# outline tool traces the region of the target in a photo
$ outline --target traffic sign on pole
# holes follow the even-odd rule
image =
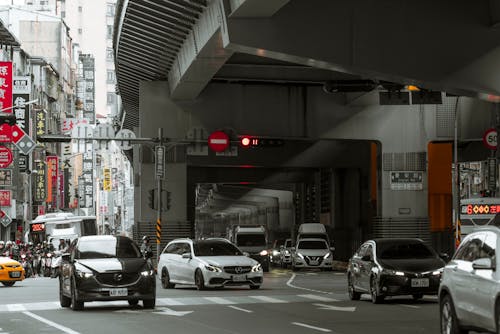
[[[156,175],[159,179],[163,179],[165,176],[165,146],[161,145],[162,146],[156,146],[155,149],[155,158],[156,156],[155,163],[155,167]]]
[[[12,133],[12,141],[20,151],[22,153],[26,155],[27,155],[35,148],[36,144],[34,140],[22,129],[16,124],[15,124],[11,127]]]
[[[496,129],[492,128],[490,128],[484,133],[483,138],[483,142],[486,147],[492,150],[495,150],[497,147],[497,133]]]
[[[4,212],[6,211],[0,210],[0,222],[3,226],[7,227],[12,221],[12,219]]]
[[[120,139],[135,139],[136,137],[134,132],[128,129],[122,129],[116,134],[115,138]],[[123,140],[121,141],[117,141],[117,145],[123,150],[127,150],[132,149],[132,145],[130,141]]]

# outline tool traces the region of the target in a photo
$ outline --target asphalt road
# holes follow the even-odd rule
[[[157,285],[157,305],[155,310],[144,310],[140,304],[132,308],[125,302],[101,302],[85,303],[85,311],[78,312],[61,308],[58,299],[58,280],[47,278],[29,278],[9,288],[0,286],[0,334],[63,333],[149,333],[194,333],[213,334],[236,333],[285,333],[289,334],[318,333],[351,334],[376,333],[439,333],[438,305],[435,296],[426,296],[416,303],[409,297],[388,298],[384,304],[376,305],[370,302],[368,296],[363,296],[361,301],[350,301],[346,292],[346,275],[341,272],[293,272],[283,269],[273,269],[265,275],[264,285],[258,290],[251,290],[246,287],[198,291],[194,287],[182,286],[166,290]]]

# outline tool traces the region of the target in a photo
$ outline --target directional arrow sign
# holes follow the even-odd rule
[[[15,124],[11,127],[12,133],[12,141],[20,151],[22,153],[26,155],[27,155],[35,148],[36,144],[32,138],[27,134],[16,124]]]
[[[152,312],[156,314],[166,315],[179,316],[177,317],[183,316],[187,314],[194,312],[192,311],[178,311],[172,310],[168,308],[166,308],[161,311],[162,312]]]
[[[349,312],[354,312],[356,309],[356,307],[340,307],[326,304],[322,304],[316,303],[312,305],[319,306],[319,309],[324,310],[340,311]]]

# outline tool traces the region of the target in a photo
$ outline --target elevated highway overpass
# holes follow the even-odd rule
[[[496,126],[497,100],[500,95],[500,29],[500,4],[497,0],[404,2],[393,0],[376,1],[282,0],[119,0],[114,43],[118,88],[123,104],[123,125],[144,137],[155,137],[160,126],[171,142],[164,185],[173,194],[172,209],[164,214],[164,221],[196,225],[197,202],[207,202],[204,193],[196,190],[214,184],[234,184],[250,189],[279,189],[293,193],[294,226],[305,220],[318,220],[330,226],[339,256],[345,259],[363,239],[395,226],[425,222],[429,229],[423,233],[415,224],[414,234],[429,239],[436,247],[447,250],[452,224],[452,182],[453,142],[458,139],[458,161],[484,160],[491,152],[477,143],[486,129]],[[144,193],[155,185],[153,156],[147,147],[135,147],[132,156],[136,177],[136,222],[154,223],[156,213],[147,207]],[[286,139],[282,147],[244,149],[235,143],[243,134]],[[223,155],[210,151],[202,142],[215,130],[226,131],[234,143]],[[193,140],[193,145],[173,145],[185,139]],[[420,91],[408,92],[408,84],[419,87]],[[214,205],[213,215],[219,213],[221,205]],[[374,229],[375,222],[384,228]]]

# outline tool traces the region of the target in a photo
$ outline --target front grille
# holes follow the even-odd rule
[[[231,274],[243,274],[248,273],[251,271],[251,267],[249,266],[228,266],[224,267],[224,269],[225,272]]]
[[[308,265],[320,265],[322,262],[322,257],[320,256],[305,256],[305,260]],[[315,264],[310,264],[313,263]]]
[[[2,265],[8,268],[20,268],[21,266],[22,265],[14,264],[10,264],[6,265]]]
[[[140,275],[139,273],[126,273],[117,272],[113,273],[102,273],[97,275],[96,278],[101,284],[116,286],[120,286],[132,284],[138,280]]]

